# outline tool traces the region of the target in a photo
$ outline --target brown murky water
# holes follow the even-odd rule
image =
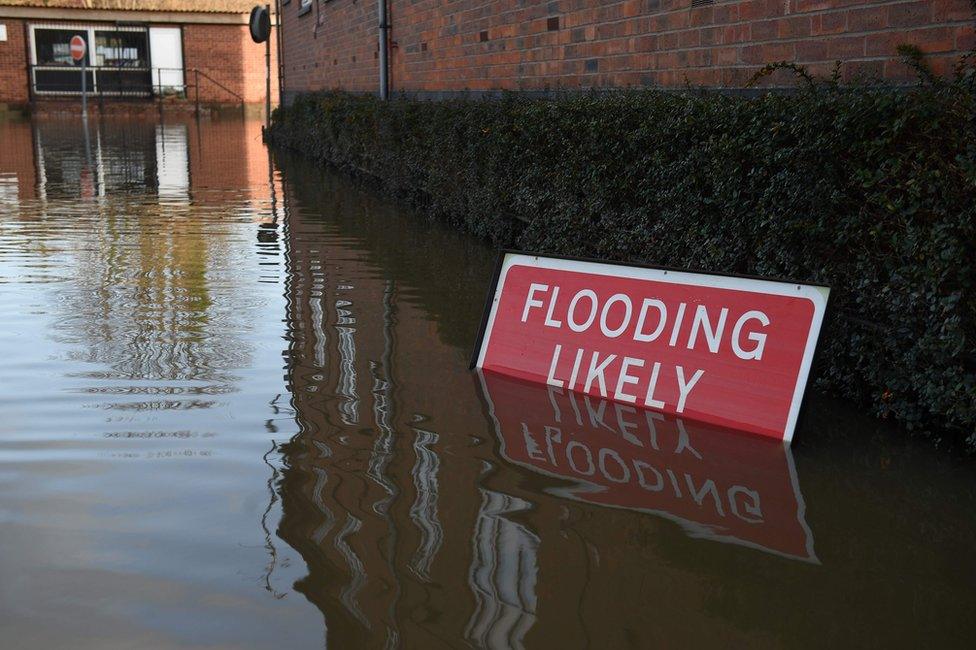
[[[490,249],[345,180],[281,155],[273,172],[256,122],[99,122],[51,120],[0,124],[0,644],[3,648],[716,647],[967,647],[976,637],[976,482],[972,463],[899,435],[846,405],[811,394],[792,451],[712,429],[467,371],[494,256]]]

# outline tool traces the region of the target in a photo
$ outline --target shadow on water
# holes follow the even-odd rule
[[[962,645],[976,630],[968,612],[973,602],[974,491],[971,462],[943,456],[832,400],[811,395],[793,451],[780,445],[488,375],[480,382],[466,369],[494,256],[481,246],[417,214],[405,215],[357,184],[284,155],[279,157],[286,184],[289,344],[287,373],[300,433],[284,447],[280,537],[301,553],[310,573],[295,586],[322,611],[330,642],[340,647],[471,645],[478,647],[620,647],[746,645],[755,647]]]
[[[967,647],[976,634],[972,616],[976,493],[972,461],[941,453],[825,396],[809,395],[793,449],[687,421],[467,370],[494,262],[491,249],[345,178],[284,154],[268,157],[257,122],[91,120],[87,148],[78,121],[49,119],[0,127],[0,409],[0,628],[4,647],[537,647]]]

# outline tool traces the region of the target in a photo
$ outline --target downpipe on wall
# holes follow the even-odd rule
[[[379,96],[381,100],[387,100],[389,89],[389,35],[390,25],[388,19],[387,0],[378,0],[379,54]]]

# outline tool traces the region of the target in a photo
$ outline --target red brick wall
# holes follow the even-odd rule
[[[14,19],[0,18],[0,23],[6,24],[7,36],[7,41],[0,41],[0,103],[19,105],[27,103],[29,99],[24,21]]]
[[[315,90],[341,88],[353,91],[371,91],[378,87],[377,0],[332,0],[328,2],[313,1],[312,10],[299,16],[300,0],[293,0],[282,8],[282,57],[285,64],[283,72],[285,90]]]
[[[937,71],[948,71],[960,53],[975,45],[971,0],[715,0],[713,5],[691,8],[692,0],[537,0],[388,0],[392,25],[391,81],[393,90],[424,91],[649,86],[676,86],[741,87],[765,63],[782,60],[803,64],[816,73],[829,73],[835,60],[843,60],[845,79],[861,76],[905,83],[915,77],[898,59],[894,48],[902,42],[921,46]],[[285,87],[290,91],[342,88],[356,91],[376,89],[376,0],[314,0],[312,12],[298,17],[299,0],[283,6]],[[787,74],[779,72],[764,83],[779,85],[791,83]]]
[[[187,84],[195,84],[195,78],[191,70],[197,68],[217,82],[245,98],[247,103],[263,103],[265,98],[265,45],[252,42],[246,25],[187,24],[183,26],[184,65],[187,69]],[[212,81],[201,75],[200,84],[200,101],[213,102],[236,102],[236,98]],[[272,82],[272,104],[277,105],[277,83],[276,79],[277,61],[276,46],[272,36],[271,50]],[[195,91],[190,89],[191,100]]]

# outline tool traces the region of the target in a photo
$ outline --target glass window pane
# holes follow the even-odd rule
[[[81,93],[81,72],[80,67],[74,70],[65,65],[62,69],[39,68],[34,71],[35,90],[41,92],[72,93]],[[86,75],[87,90],[92,93],[95,88],[95,76],[92,68],[88,68]]]
[[[148,67],[148,56],[147,35],[146,31],[111,31],[95,30],[96,58],[96,65],[101,66],[124,67],[135,67],[139,68]]]
[[[86,46],[89,46],[87,30],[65,29],[35,28],[34,33],[34,47],[38,65],[81,65],[81,62],[75,63],[70,54],[70,39],[76,35],[80,36],[85,40]]]

